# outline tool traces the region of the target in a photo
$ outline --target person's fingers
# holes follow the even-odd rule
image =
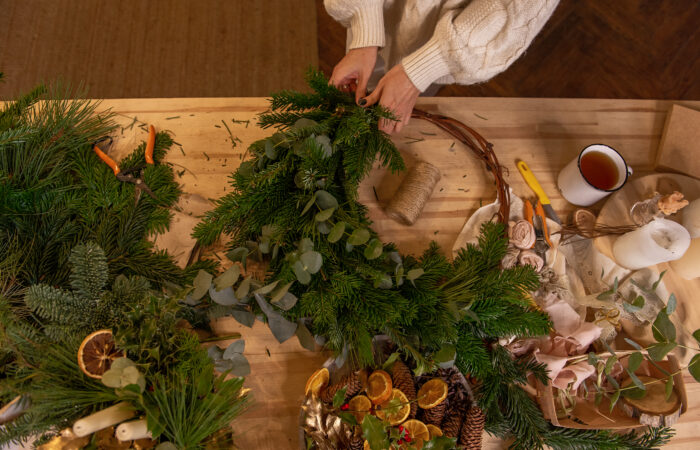
[[[366,90],[368,81],[365,76],[360,75],[358,78],[357,82],[357,86],[355,91],[356,103],[359,105],[362,98],[366,96]]]
[[[379,101],[383,92],[384,86],[381,79],[375,90],[369,95],[359,99],[358,104],[365,107],[373,105]]]

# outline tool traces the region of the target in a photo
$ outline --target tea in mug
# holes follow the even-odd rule
[[[604,153],[597,151],[589,151],[582,156],[580,160],[580,169],[583,176],[590,184],[599,189],[604,190],[609,190],[614,188],[618,183],[620,175],[617,164],[611,157]]]

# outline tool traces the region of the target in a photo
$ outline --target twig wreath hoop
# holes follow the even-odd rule
[[[510,196],[509,187],[503,176],[502,168],[493,149],[493,145],[489,142],[475,130],[463,123],[453,118],[441,115],[431,113],[418,109],[414,109],[412,113],[412,118],[416,118],[430,122],[449,134],[472,151],[477,157],[485,163],[486,169],[490,171],[494,177],[497,191],[497,198],[499,203],[498,220],[500,223],[507,224],[509,216],[510,206]]]

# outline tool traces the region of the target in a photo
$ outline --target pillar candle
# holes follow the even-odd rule
[[[636,230],[627,233],[619,237],[613,244],[613,255],[618,264],[628,269],[635,270],[678,259],[682,257],[690,245],[690,236],[688,232],[681,224],[665,219],[656,219]]]
[[[151,432],[147,428],[147,420],[144,419],[122,423],[116,429],[115,436],[121,441],[128,441],[148,438],[152,438]]]
[[[83,437],[103,429],[117,424],[135,416],[137,414],[128,402],[122,402],[76,421],[73,426],[73,432],[78,437]]]

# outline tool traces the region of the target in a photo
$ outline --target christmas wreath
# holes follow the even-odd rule
[[[212,277],[199,276],[199,294],[188,300],[198,302],[208,287],[220,315],[246,316],[249,327],[256,313],[265,316],[273,333],[282,341],[296,333],[303,345],[314,336],[337,354],[339,363],[345,362],[356,370],[374,366],[373,336],[386,334],[408,357],[416,375],[431,372],[437,364],[453,360],[460,371],[474,381],[476,401],[485,414],[486,430],[498,436],[515,438],[513,447],[532,449],[548,445],[561,448],[610,448],[653,447],[669,438],[669,429],[653,429],[641,436],[555,428],[544,419],[538,407],[521,387],[530,375],[547,384],[547,370],[530,358],[514,358],[497,340],[507,336],[540,336],[550,333],[549,317],[532,306],[526,294],[539,286],[537,274],[528,266],[502,269],[500,263],[508,248],[503,224],[485,223],[477,245],[468,245],[450,262],[433,243],[420,257],[401,255],[393,244],[383,242],[373,230],[365,208],[358,200],[358,186],[376,161],[393,171],[404,170],[403,158],[387,135],[377,129],[379,119],[393,117],[382,107],[359,108],[350,96],[334,88],[320,72],[308,73],[309,93],[285,91],[272,95],[269,111],[259,116],[260,127],[277,129],[274,134],[249,146],[250,157],[232,174],[232,192],[221,198],[193,232],[201,245],[213,244],[223,233],[230,238],[228,257],[245,265],[254,260],[269,263],[264,280],[251,291],[251,277],[241,277],[238,267],[218,279],[219,284],[209,286]],[[440,127],[450,132],[456,129],[454,121],[447,119]],[[497,161],[488,168],[498,172]]]

